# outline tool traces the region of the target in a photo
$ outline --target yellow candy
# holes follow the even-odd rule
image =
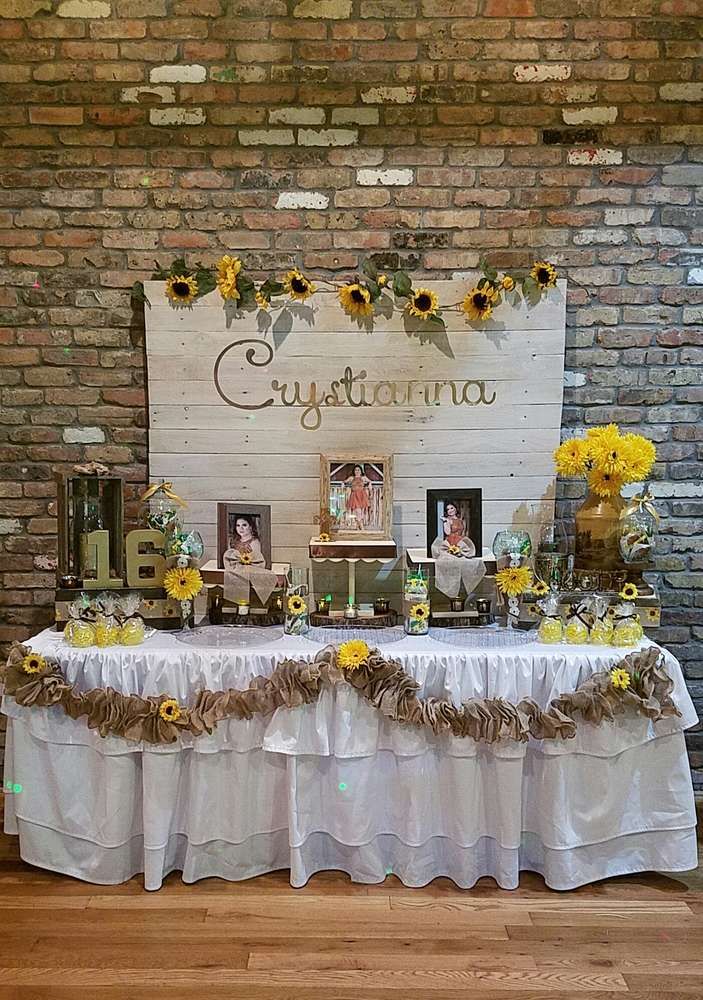
[[[117,644],[119,639],[120,630],[114,625],[102,622],[98,622],[95,627],[95,644],[99,647],[105,647]]]
[[[634,646],[638,643],[640,638],[639,631],[637,627],[638,623],[628,621],[617,625],[615,628],[612,639],[612,645],[617,647]]]
[[[568,643],[577,644],[585,644],[588,640],[588,627],[582,622],[577,620],[568,623],[565,629],[564,635]]]
[[[558,619],[546,618],[541,621],[538,631],[538,638],[543,643],[557,643],[561,642],[563,633],[562,621]]]
[[[592,627],[590,633],[590,640],[591,644],[602,645],[610,645],[612,640],[613,630],[612,622],[608,621],[596,621]]]
[[[95,644],[95,631],[92,623],[76,620],[72,620],[67,625],[64,633],[64,637],[67,643],[73,647],[83,648]]]
[[[144,621],[140,618],[133,618],[126,621],[120,630],[119,637],[120,643],[124,645],[137,645],[144,641],[145,631]]]

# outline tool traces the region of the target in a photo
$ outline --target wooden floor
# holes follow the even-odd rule
[[[186,886],[174,872],[159,893],[144,893],[139,877],[117,887],[98,887],[30,867],[19,860],[15,839],[0,834],[0,1000],[271,1000],[455,1000],[504,998],[508,1000],[603,1000],[624,993],[632,1000],[670,1000],[703,996],[703,869],[681,877],[655,875],[622,877],[569,893],[550,892],[538,876],[524,875],[519,891],[501,891],[487,878],[472,891],[461,891],[444,878],[423,889],[406,889],[392,876],[379,886],[354,885],[337,873],[317,875],[304,889],[291,889],[285,872],[235,884],[213,879]]]

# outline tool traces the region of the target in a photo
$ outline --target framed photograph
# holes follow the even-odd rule
[[[247,553],[251,556],[251,564],[271,569],[271,510],[269,505],[256,505],[246,502],[221,502],[217,504],[218,548],[218,568],[225,568],[225,555]]]
[[[462,489],[428,490],[426,495],[427,539],[427,554],[431,557],[433,544],[438,541],[464,548],[471,548],[467,543],[472,543],[477,557],[482,554],[482,489]]]
[[[391,537],[392,515],[392,460],[390,456],[367,455],[356,453],[328,455],[321,456],[321,506],[329,511],[331,520],[331,534],[338,539],[378,539]]]

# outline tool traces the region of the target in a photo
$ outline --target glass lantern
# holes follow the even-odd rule
[[[304,568],[292,568],[288,578],[284,600],[284,609],[285,613],[284,630],[287,635],[303,635],[309,630],[309,610],[310,598],[308,576],[308,570]]]
[[[648,509],[648,503],[640,506],[626,508],[623,512],[619,522],[619,536],[618,540],[619,550],[624,562],[628,564],[649,562],[654,546],[657,527],[657,517],[652,508]]]
[[[100,474],[84,473],[60,477],[58,487],[58,586],[64,588],[109,589],[123,587],[123,482],[121,478]]]
[[[496,560],[500,562],[500,566],[511,565],[520,565],[523,559],[529,558],[532,553],[532,543],[529,531],[513,528],[500,531],[496,535],[493,542],[492,550]]]

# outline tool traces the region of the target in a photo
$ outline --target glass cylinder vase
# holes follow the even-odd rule
[[[288,579],[284,601],[284,609],[285,613],[284,628],[285,633],[291,635],[303,635],[309,630],[309,593],[308,572],[307,568],[292,568]]]

